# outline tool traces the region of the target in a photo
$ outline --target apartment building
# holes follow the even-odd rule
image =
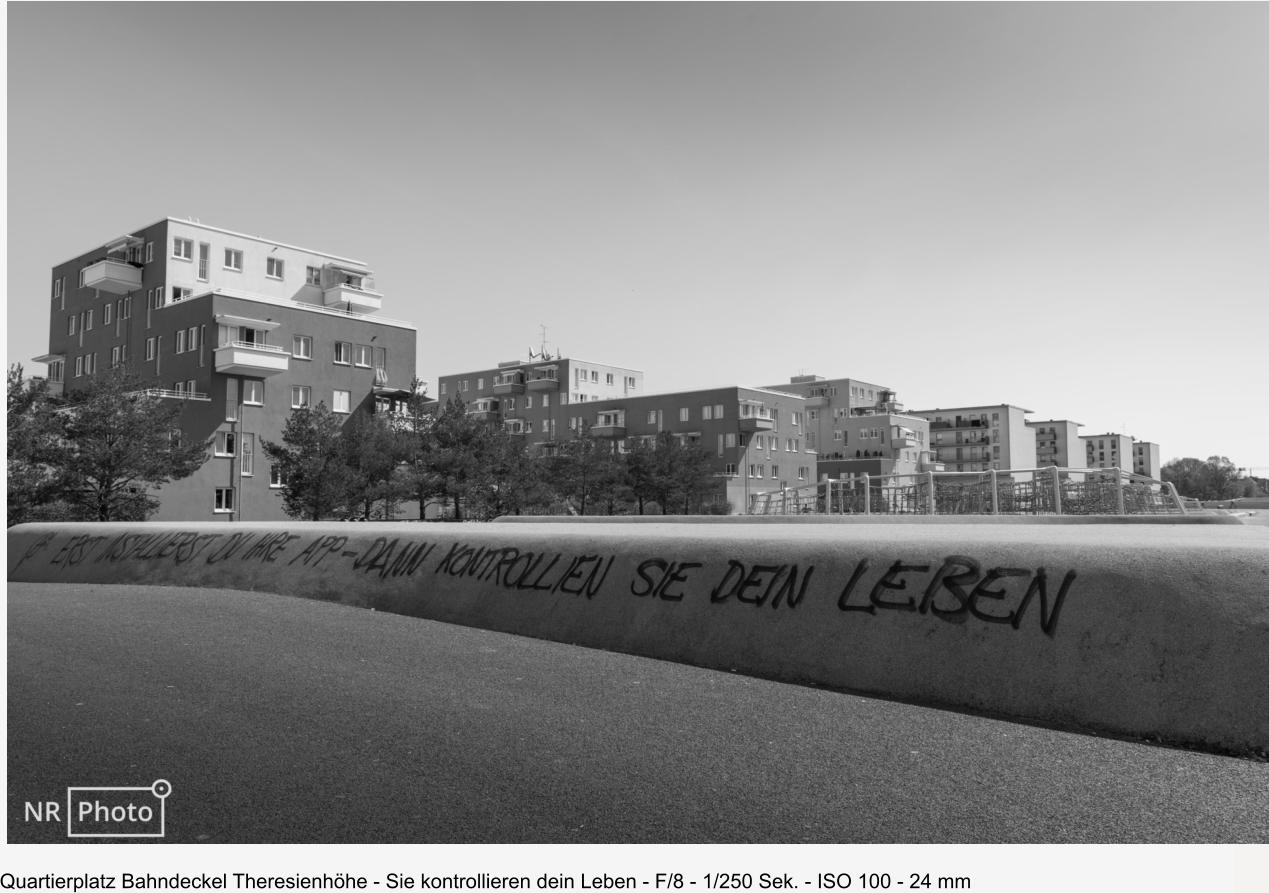
[[[1035,431],[1036,439],[1036,467],[1082,468],[1086,466],[1086,451],[1079,433],[1082,423],[1066,420],[1051,419],[1043,421],[1027,421],[1026,425]]]
[[[182,436],[213,442],[211,459],[190,478],[165,485],[157,494],[161,505],[155,521],[284,520],[279,479],[260,446],[264,440],[278,441],[291,410],[324,402],[334,413],[394,411],[403,405],[415,375],[416,326],[379,315],[384,296],[374,288],[371,270],[361,261],[170,217],[93,248],[52,267],[49,352],[35,360],[47,364],[51,392],[72,392],[96,375],[118,366],[136,374],[158,395],[182,403]]]
[[[1160,448],[1158,444],[1152,442],[1133,440],[1133,473],[1152,478],[1156,480],[1161,480],[1161,469]]]
[[[715,458],[717,486],[709,501],[730,503],[733,512],[743,512],[752,494],[813,483],[816,479],[816,454],[806,444],[805,404],[801,396],[768,389],[732,385],[718,388],[610,399],[570,405],[566,425],[569,433],[587,430],[595,437],[611,439],[619,451],[640,440],[650,442],[665,431],[686,443],[700,444]]]
[[[570,408],[580,404],[640,395],[644,390],[644,374],[639,370],[565,357],[552,357],[544,352],[524,362],[514,361],[500,362],[495,368],[439,377],[437,397],[439,406],[460,397],[469,412],[481,419],[499,424],[511,433],[526,436],[531,444],[555,440],[566,428]]]
[[[1134,457],[1131,436],[1115,433],[1104,433],[1104,434],[1081,436],[1085,449],[1086,466],[1090,468],[1118,468],[1126,470],[1131,469]]]
[[[935,468],[929,446],[929,425],[925,419],[905,412],[893,389],[857,379],[845,378],[829,380],[817,375],[798,375],[790,378],[789,383],[767,386],[768,389],[801,395],[805,400],[807,448],[817,453],[818,478],[838,478],[864,474],[910,474]]]
[[[1008,404],[933,409],[917,411],[912,414],[927,419],[930,429],[930,445],[934,453],[934,461],[941,463],[946,471],[987,471],[991,469],[1030,469],[1036,467],[1036,430],[1027,425],[1025,417],[1031,410]]]

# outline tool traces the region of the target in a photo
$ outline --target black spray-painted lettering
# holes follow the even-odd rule
[[[348,541],[348,536],[339,536],[331,535],[321,537],[311,543],[300,553],[287,562],[289,567],[299,561],[303,567],[316,567],[325,559],[334,553],[338,553]]]
[[[740,602],[760,607],[769,601],[773,609],[779,607],[782,601],[786,602],[789,608],[796,608],[805,595],[815,567],[808,567],[798,587],[799,567],[795,564],[769,565],[754,565],[747,569],[744,563],[729,558],[728,567],[723,576],[711,592],[710,603],[721,603],[734,596]],[[748,593],[752,590],[763,589],[761,595]]]
[[[639,597],[649,596],[669,601],[681,601],[685,594],[681,589],[673,591],[674,584],[686,582],[688,571],[704,566],[696,562],[668,562],[662,559],[654,558],[645,561],[638,565],[636,572],[640,578],[631,582],[631,593]]]
[[[945,557],[926,585],[919,604],[910,596],[903,599],[886,598],[886,592],[907,589],[907,581],[900,576],[911,573],[928,573],[930,565],[907,564],[896,560],[870,588],[867,604],[852,600],[869,568],[867,559],[860,560],[838,598],[838,608],[843,611],[858,611],[874,615],[878,608],[928,613],[948,623],[964,623],[970,616],[987,623],[1008,624],[1015,630],[1019,629],[1032,599],[1039,596],[1041,630],[1050,637],[1054,635],[1063,604],[1077,576],[1074,570],[1066,572],[1057,593],[1050,604],[1047,570],[1042,567],[1032,570],[1020,568],[996,567],[983,572],[980,562],[967,556],[953,555]],[[1021,586],[1015,586],[1012,592],[1003,582],[1012,578],[1028,578],[1030,582],[1014,610],[1008,610],[1009,599],[1016,596]],[[993,604],[998,610],[986,610]]]

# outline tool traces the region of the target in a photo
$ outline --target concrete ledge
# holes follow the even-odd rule
[[[1077,729],[1096,730],[1236,753],[1269,752],[1269,530],[1241,526],[988,524],[660,524],[535,523],[422,525],[423,524],[118,524],[22,525],[8,531],[10,581],[191,585],[265,591],[314,598],[795,682],[810,683]]]
[[[1091,524],[1130,525],[1235,525],[1243,523],[1239,517],[1222,512],[1180,515],[873,515],[739,515],[717,516],[706,515],[580,516],[502,516],[495,519],[495,523],[648,524],[922,524],[945,525],[1087,525]]]

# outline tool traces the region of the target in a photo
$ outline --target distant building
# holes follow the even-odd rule
[[[1082,468],[1086,466],[1086,451],[1079,434],[1082,424],[1074,421],[1049,419],[1044,421],[1026,421],[1027,426],[1036,432],[1036,467]]]
[[[439,408],[459,397],[469,413],[483,420],[498,424],[510,433],[524,435],[530,444],[553,441],[565,431],[572,406],[643,394],[644,374],[639,370],[571,358],[534,355],[529,361],[505,361],[491,368],[439,377],[437,398]]]
[[[1151,442],[1133,440],[1133,473],[1161,481],[1160,445]]]
[[[1133,468],[1133,457],[1132,438],[1127,435],[1115,433],[1105,433],[1103,434],[1080,436],[1085,445],[1086,466],[1090,468],[1117,468],[1128,470]]]
[[[1033,411],[1008,404],[922,410],[912,413],[929,421],[931,444],[937,462],[942,463],[946,471],[987,471],[991,469],[1030,469],[1036,467],[1036,431],[1026,424],[1025,416]]]
[[[806,439],[808,448],[817,452],[817,478],[841,478],[867,473],[871,475],[910,474],[935,468],[929,444],[929,424],[924,418],[904,411],[893,390],[884,386],[849,378],[828,380],[816,375],[793,376],[787,384],[772,385],[767,388],[803,395],[806,408]]]
[[[611,399],[569,406],[568,431],[589,430],[593,436],[612,439],[619,450],[638,440],[651,441],[665,431],[684,442],[700,444],[715,458],[716,488],[707,501],[730,503],[733,512],[744,512],[751,494],[810,484],[816,480],[816,454],[806,446],[804,401],[800,396],[763,388],[728,386],[709,389]]]
[[[416,327],[410,323],[378,316],[384,296],[374,289],[371,270],[360,261],[169,217],[79,254],[51,270],[49,352],[35,359],[47,364],[51,393],[72,392],[108,369],[122,366],[163,398],[180,401],[183,437],[213,442],[211,458],[192,476],[159,489],[159,521],[284,520],[279,479],[263,452],[262,441],[280,441],[283,427],[294,408],[324,403],[336,414],[399,410],[415,376]]]

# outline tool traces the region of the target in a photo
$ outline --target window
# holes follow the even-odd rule
[[[292,393],[291,406],[293,409],[300,408],[308,408],[311,403],[311,387],[307,386],[291,386]]]
[[[173,250],[172,254],[173,258],[188,260],[192,260],[193,254],[193,240],[176,237],[173,240]]]
[[[75,377],[79,377],[83,375],[83,356],[77,356],[75,359]]]
[[[373,364],[376,369],[382,369],[386,370],[386,348],[375,347],[373,351]]]
[[[234,488],[216,488],[215,493],[214,512],[219,513],[232,513],[234,509]]]
[[[175,353],[179,354],[185,352],[186,348],[186,331],[182,329],[175,332]]]
[[[481,376],[477,381],[477,391],[483,391],[485,387],[485,379]]]
[[[187,331],[187,349],[191,351],[197,350],[199,346],[199,331],[197,326],[191,326]]]
[[[186,382],[186,392],[191,395],[195,395],[197,393],[196,386],[196,381],[192,379],[187,381]]]
[[[281,488],[285,486],[285,479],[281,467],[277,465],[270,465],[270,480],[269,484],[270,488]]]
[[[266,275],[271,278],[282,279],[284,276],[284,259],[273,257],[266,258]]]
[[[244,433],[242,436],[242,453],[240,461],[240,476],[254,476],[254,435],[250,433]]]
[[[56,300],[60,299],[62,295],[62,281],[59,279],[54,279],[53,284],[53,299]]]
[[[615,382],[614,373],[606,373],[606,384],[612,386]]]
[[[551,404],[551,398],[549,393],[543,393],[542,396],[542,408],[549,408]]]
[[[714,420],[720,420],[724,418],[724,406],[721,404],[716,404],[714,407]]]
[[[712,405],[704,405],[701,410],[701,419],[704,421],[712,420]]]
[[[312,336],[294,335],[292,343],[292,357],[300,359],[311,359],[312,355]]]
[[[113,346],[111,352],[111,368],[117,367],[120,362],[120,346]]]
[[[525,404],[524,408],[528,410],[533,408],[533,399],[534,399],[532,395],[525,395]],[[1140,452],[1140,450],[1137,451]]]
[[[332,411],[339,413],[350,413],[350,399],[351,395],[350,391],[337,389],[333,391],[333,404]]]
[[[736,435],[733,431],[725,434],[725,446],[729,448],[734,448],[736,445]]]
[[[210,249],[210,244],[206,243],[199,243],[199,256],[198,263],[197,278],[202,281],[208,281],[209,275]]]
[[[84,331],[91,331],[93,328],[93,319],[94,311],[90,309],[85,312]]]
[[[242,250],[226,248],[224,252],[224,268],[230,270],[241,272],[243,265],[243,254]]]
[[[312,266],[306,266],[306,285],[320,286],[321,282],[321,272],[320,268]]]
[[[234,456],[236,453],[235,447],[236,443],[236,436],[234,432],[230,431],[221,431],[216,433],[215,450],[215,456]],[[178,381],[178,390],[180,390],[180,384]]]
[[[149,263],[153,261],[153,242],[151,241],[146,243],[145,248],[145,263]]]
[[[356,345],[355,350],[355,365],[362,367],[370,367],[372,358],[372,350],[370,346],[366,345]]]
[[[626,388],[630,389],[634,389],[636,386],[636,381],[635,377],[631,376],[627,376],[625,379],[625,384]]]
[[[60,360],[52,361],[48,366],[48,377],[51,382],[62,382],[64,378],[64,361]]]
[[[764,450],[765,438],[761,435],[756,435],[754,438],[754,447],[758,450]]]
[[[446,396],[447,390],[447,382],[441,381],[439,385],[439,396]]]
[[[338,364],[350,364],[352,357],[352,344],[348,342],[337,341],[334,345],[334,362]]]
[[[599,374],[597,370],[592,370],[590,374],[590,378],[591,382],[596,383],[599,381]]]
[[[725,469],[724,474],[730,476],[735,476],[737,473],[737,467],[736,463],[725,463]]]
[[[685,422],[690,421],[690,409],[687,407],[682,407],[679,411],[679,422]]]
[[[73,314],[68,318],[68,336],[74,336],[76,333],[77,315]]]
[[[145,345],[145,358],[147,361],[155,359],[156,349],[156,339],[153,337],[147,337]]]
[[[103,306],[103,325],[109,326],[112,321],[113,304],[108,303]]]
[[[252,405],[264,405],[264,399],[263,382],[255,380],[246,380],[242,382],[242,403]]]

